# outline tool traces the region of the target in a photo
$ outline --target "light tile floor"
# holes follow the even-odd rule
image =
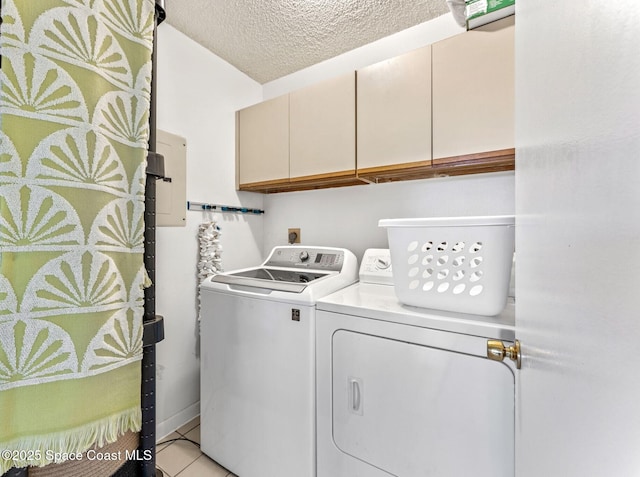
[[[158,445],[156,451],[156,464],[163,472],[166,477],[238,477],[202,453],[199,447],[187,440],[179,440],[164,444]],[[160,443],[174,439],[185,437],[200,444],[200,421],[197,417],[160,441]]]

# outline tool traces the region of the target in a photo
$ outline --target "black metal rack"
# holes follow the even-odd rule
[[[156,105],[157,49],[157,26],[167,17],[163,0],[155,0],[155,20],[153,40],[151,91],[149,125],[149,148],[146,171],[145,200],[144,264],[152,284],[144,291],[143,348],[141,396],[142,422],[139,447],[140,455],[151,458],[139,461],[139,476],[144,477],[162,476],[162,471],[156,469],[156,344],[164,338],[163,317],[156,315],[155,300],[156,296],[155,277],[156,231],[156,181],[165,177],[163,156],[156,152]]]

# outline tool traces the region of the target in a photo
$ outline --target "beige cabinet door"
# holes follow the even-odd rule
[[[514,148],[514,16],[506,18],[436,43],[432,45],[433,91],[433,159]]]
[[[355,175],[355,73],[351,73],[290,93],[290,179],[324,175]]]
[[[237,156],[238,180],[240,185],[245,184],[280,180],[281,181],[288,181],[289,173],[289,96],[285,95],[249,107],[239,111],[237,121],[238,147]]]
[[[369,168],[389,166],[398,164],[431,161],[431,45],[364,68],[357,71],[357,165],[359,171]]]

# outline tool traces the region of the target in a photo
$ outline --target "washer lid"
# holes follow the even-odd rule
[[[252,278],[264,280],[294,283],[308,283],[312,281],[328,275],[328,273],[322,273],[314,271],[287,269],[263,268],[255,268],[228,274],[232,276]]]
[[[300,293],[305,290],[307,284],[327,276],[330,273],[322,273],[314,271],[287,269],[265,268],[260,267],[226,274],[220,274],[212,277],[211,281],[225,284],[247,286],[251,287],[295,293]]]

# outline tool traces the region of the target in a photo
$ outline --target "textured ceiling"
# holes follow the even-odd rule
[[[260,83],[265,83],[333,57],[340,54],[449,12],[446,0],[166,0],[166,6],[168,23]]]

